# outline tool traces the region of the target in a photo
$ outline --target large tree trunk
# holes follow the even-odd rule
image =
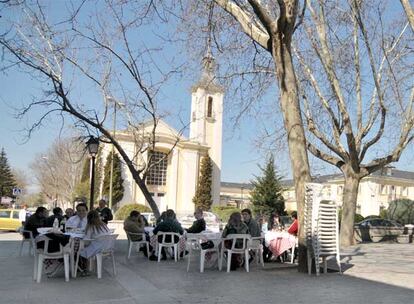
[[[303,213],[305,201],[305,183],[311,181],[310,171],[307,153],[305,134],[301,116],[296,77],[292,61],[290,45],[286,42],[284,38],[273,40],[273,56],[278,78],[280,94],[280,103],[284,119],[284,124],[287,136],[289,152],[294,181],[298,213],[299,229],[299,252],[298,259],[300,272],[307,272],[306,244],[304,225],[304,213]]]
[[[340,234],[340,243],[341,247],[346,247],[350,246],[354,244],[354,218],[356,210],[356,206],[358,193],[358,189],[360,181],[360,178],[350,169],[344,171],[345,182],[344,189],[343,197],[342,214]]]

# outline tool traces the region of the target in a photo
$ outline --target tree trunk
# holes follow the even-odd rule
[[[299,251],[298,255],[299,267],[300,272],[307,272],[306,243],[304,225],[304,213],[303,213],[305,201],[305,183],[311,181],[310,171],[307,153],[305,133],[301,116],[296,77],[292,61],[291,52],[289,44],[283,39],[273,39],[273,57],[275,64],[279,85],[280,95],[280,103],[283,114],[285,128],[287,135],[288,145],[296,196],[299,226]]]
[[[345,172],[347,171],[352,171],[347,169],[344,173],[345,181],[343,197],[342,214],[340,233],[340,243],[341,247],[346,247],[350,246],[354,244],[354,218],[356,210],[357,197],[360,179],[354,172]]]

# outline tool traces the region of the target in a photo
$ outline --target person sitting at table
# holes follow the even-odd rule
[[[297,212],[295,211],[293,211],[291,215],[291,217],[293,220],[293,222],[288,229],[287,232],[292,235],[297,236],[298,232],[298,228]]]
[[[143,218],[144,218],[140,213],[139,211],[135,210],[131,211],[129,216],[124,220],[124,229],[126,232],[137,233],[145,233],[145,237],[148,242],[150,241],[149,235],[145,232],[145,222]],[[135,242],[136,241],[141,241],[143,237],[136,235],[130,235],[131,241]],[[140,251],[143,251],[144,254],[147,258],[147,252],[144,247],[140,247]],[[150,245],[150,251],[152,251],[152,247]]]
[[[53,227],[54,221],[57,217],[59,224],[59,226],[63,218],[63,210],[59,207],[54,207],[52,211],[53,214],[46,219],[45,226],[48,227]]]
[[[246,208],[241,211],[241,214],[243,218],[243,221],[247,226],[249,230],[250,235],[253,237],[259,237],[261,234],[261,229],[258,224],[252,217],[252,215],[251,210]]]
[[[80,251],[80,257],[83,258],[79,260],[80,264],[80,267],[82,271],[81,275],[86,275],[86,263],[89,258],[99,253],[102,249],[106,247],[105,241],[101,240],[96,240],[99,236],[112,234],[107,226],[101,219],[100,214],[95,210],[91,210],[87,215],[87,223],[85,231],[85,239],[93,239],[90,243]]]
[[[65,218],[67,220],[74,215],[74,210],[71,208],[67,208],[65,211],[64,219]]]
[[[194,221],[191,227],[186,229],[187,232],[190,233],[199,233],[205,230],[206,230],[206,223],[203,217],[203,211],[201,208],[197,208],[195,212],[194,211],[194,216],[196,220],[197,221]]]
[[[156,225],[160,224],[164,219],[165,221],[166,215],[166,211],[163,211],[160,216],[156,221]]]
[[[280,216],[278,212],[273,212],[270,217],[268,226],[268,230],[278,231],[279,230],[283,230],[284,228],[284,224],[280,217]]]
[[[39,232],[37,230],[37,228],[45,227],[46,220],[48,215],[48,210],[44,207],[38,207],[33,215],[30,216],[27,220],[25,224],[24,229],[32,232],[34,239],[38,234],[39,236]],[[25,239],[26,238],[30,238],[28,234],[24,234]]]
[[[246,224],[242,220],[241,214],[239,212],[235,212],[231,214],[227,224],[224,229],[222,234],[222,238],[226,238],[229,234],[249,234],[249,230]],[[235,270],[242,265],[243,259],[242,255],[237,254],[233,254],[231,262],[231,270]],[[232,241],[227,239],[223,245],[227,248],[232,248]],[[241,240],[237,241],[235,247],[242,247]]]
[[[183,228],[182,228],[180,223],[176,220],[176,216],[174,211],[172,209],[168,209],[165,213],[165,219],[156,226],[153,231],[153,234],[156,235],[160,232],[173,232],[178,233],[182,235],[184,232]],[[162,249],[162,260],[166,260],[166,253],[163,247]],[[154,253],[153,254],[150,258],[150,260],[157,260],[157,258]],[[178,243],[179,239],[176,235],[174,238],[174,243]],[[162,242],[162,237],[158,235],[158,242]],[[166,237],[166,242],[170,242],[171,240],[170,238]]]
[[[87,203],[79,203],[76,207],[76,215],[73,216],[68,219],[66,223],[66,228],[77,229],[85,230],[87,225],[87,220],[88,208],[86,204]]]

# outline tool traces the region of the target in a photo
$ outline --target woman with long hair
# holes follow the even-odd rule
[[[103,240],[99,239],[100,236],[105,235],[109,235],[110,231],[106,224],[102,221],[98,211],[93,210],[88,213],[87,218],[87,222],[85,234],[85,240],[91,240],[87,246],[81,250],[80,255],[80,267],[82,270],[81,275],[87,275],[86,268],[87,262],[86,260],[100,252],[103,248],[107,247],[107,240]]]
[[[235,212],[230,215],[228,222],[223,231],[222,236],[224,238],[231,234],[248,234],[249,230],[246,224],[242,221],[241,212]],[[231,262],[231,270],[235,270],[243,264],[243,257],[238,254],[233,254]],[[224,244],[225,248],[231,248],[232,244],[232,240],[226,240]],[[242,247],[241,240],[236,240],[236,247]]]
[[[278,212],[273,212],[270,217],[268,226],[268,230],[278,231],[279,230],[283,230],[285,225],[284,224]]]

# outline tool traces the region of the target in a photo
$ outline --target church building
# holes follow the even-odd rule
[[[204,156],[209,155],[213,163],[212,178],[212,196],[213,204],[219,204],[220,198],[221,163],[222,151],[222,122],[224,89],[215,81],[215,62],[210,50],[203,59],[203,70],[199,81],[191,87],[191,116],[189,138],[185,137],[162,120],[158,122],[155,132],[155,148],[149,152],[157,164],[149,170],[146,180],[146,184],[161,212],[171,208],[178,213],[191,213],[195,210],[193,201],[198,181],[201,161]],[[120,205],[134,203],[147,204],[143,195],[133,179],[131,174],[127,168],[123,165],[124,195]],[[116,131],[116,138],[134,162],[139,163],[139,159],[147,160],[149,156],[148,152],[142,153],[136,153],[139,149],[135,135],[127,131]],[[153,127],[153,123],[149,122],[142,125],[143,134],[151,134]],[[104,160],[112,148],[109,144],[104,147],[103,158]]]

